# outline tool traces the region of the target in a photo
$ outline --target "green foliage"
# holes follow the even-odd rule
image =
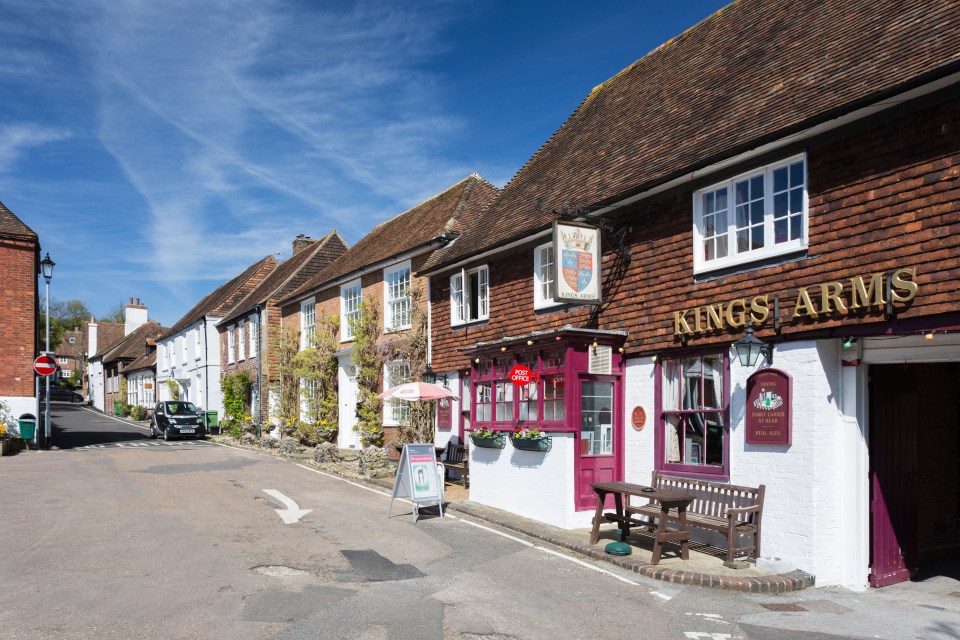
[[[350,323],[355,340],[352,358],[357,371],[356,378],[358,389],[358,420],[355,429],[360,433],[362,446],[382,446],[384,438],[382,420],[382,400],[376,396],[382,390],[384,359],[377,347],[380,336],[380,311],[378,305],[374,302],[363,301],[360,306],[360,315]]]
[[[87,320],[91,317],[91,313],[84,303],[80,300],[74,299],[66,301],[62,301],[51,298],[50,305],[50,310],[51,320],[55,320],[66,330],[73,330],[80,329],[83,322]]]
[[[272,392],[276,395],[278,402],[277,410],[279,417],[279,424],[282,434],[286,436],[292,436],[297,426],[297,419],[300,413],[299,400],[300,379],[295,362],[299,349],[299,331],[292,327],[284,327],[279,331],[275,332],[270,339],[270,349],[277,362],[277,378],[271,382],[270,387]]]
[[[172,380],[168,380],[166,384],[167,384],[170,397],[171,400],[180,400],[180,386],[176,381]]]
[[[339,316],[323,315],[317,318],[314,332],[307,340],[309,347],[297,353],[293,358],[293,375],[300,379],[301,404],[303,408],[304,420],[299,422],[293,433],[303,444],[311,446],[334,439],[337,433],[339,412],[337,388],[338,360],[335,354],[339,346]]]
[[[128,386],[127,379],[124,375],[120,377],[119,385],[118,398],[124,405],[127,403],[128,393]]]
[[[138,421],[142,421],[147,420],[148,416],[148,408],[137,405],[130,407],[130,417],[134,420]]]
[[[388,361],[403,360],[407,362],[409,369],[409,380],[391,380],[391,385],[414,380],[421,380],[427,365],[428,334],[426,306],[423,302],[423,292],[418,286],[410,290],[412,309],[412,328],[400,336],[392,337],[384,342],[381,349]],[[401,423],[399,430],[399,441],[403,443],[422,442],[433,442],[435,433],[434,426],[434,402],[411,402],[407,413]]]
[[[226,374],[221,377],[221,388],[223,392],[223,403],[227,419],[240,420],[248,416],[250,412],[250,390],[252,383],[250,376],[246,371],[240,371],[233,374]]]

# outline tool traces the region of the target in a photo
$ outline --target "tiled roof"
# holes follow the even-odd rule
[[[156,339],[167,330],[155,321],[148,321],[129,334],[103,354],[103,361],[105,365],[118,360],[126,360],[133,361],[145,355],[145,346],[148,339]]]
[[[412,249],[426,245],[443,233],[459,231],[458,220],[472,210],[485,206],[497,194],[497,188],[476,174],[472,174],[449,188],[403,213],[378,225],[331,265],[288,296],[285,300],[290,301],[310,292],[322,289],[325,285],[375,263],[392,258]]]
[[[0,235],[34,239],[38,239],[37,234],[29,227],[24,223],[0,201]]]
[[[264,304],[271,299],[279,300],[295,290],[343,255],[349,247],[337,231],[333,230],[323,237],[279,264],[265,280],[225,315],[220,325],[230,322],[235,318],[253,310],[257,304]]]
[[[97,322],[97,340],[98,350],[97,354],[102,355],[115,344],[124,338],[125,332],[125,325],[120,323],[106,322]],[[89,322],[84,322],[82,328],[82,337],[83,351],[89,352]]]
[[[156,351],[153,351],[149,354],[143,355],[124,367],[123,372],[127,373],[139,370],[153,368],[156,364],[157,356]]]
[[[960,3],[955,0],[900,1],[896,0],[853,0],[830,2],[819,0],[742,0],[728,6],[669,41],[593,90],[580,106],[503,189],[481,220],[470,226],[458,240],[433,256],[429,266],[437,268],[504,244],[547,226],[562,207],[607,204],[834,118],[907,89],[960,70]]]
[[[231,309],[265,279],[277,266],[276,259],[271,256],[267,256],[250,266],[242,273],[233,279],[222,285],[202,299],[163,335],[158,338],[163,339],[180,331],[206,316],[222,317],[224,313]]]

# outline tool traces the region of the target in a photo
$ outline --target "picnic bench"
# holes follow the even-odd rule
[[[685,525],[717,531],[725,535],[727,539],[727,564],[733,563],[735,554],[751,552],[754,558],[760,557],[761,523],[765,486],[761,484],[755,488],[667,475],[652,471],[652,485],[655,489],[683,493],[694,497],[685,512]],[[630,516],[644,516],[652,522],[666,517],[670,522],[677,522],[679,517],[675,513],[662,510],[660,505],[651,501],[640,506],[626,505],[624,511]],[[748,535],[753,543],[738,547],[737,542],[740,535]]]
[[[468,473],[469,459],[466,454],[466,445],[449,442],[445,448],[442,462],[444,466],[444,479],[446,479],[446,470],[452,469],[460,472],[462,479],[464,488],[468,487]]]

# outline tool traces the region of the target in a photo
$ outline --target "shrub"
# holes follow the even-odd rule
[[[130,407],[130,417],[134,420],[138,421],[142,421],[147,420],[149,416],[147,408],[138,405]]]

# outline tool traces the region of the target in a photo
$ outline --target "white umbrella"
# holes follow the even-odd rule
[[[456,398],[455,394],[440,385],[422,382],[410,382],[395,386],[379,394],[378,397],[384,399],[390,398],[411,401],[427,401],[445,398]]]

